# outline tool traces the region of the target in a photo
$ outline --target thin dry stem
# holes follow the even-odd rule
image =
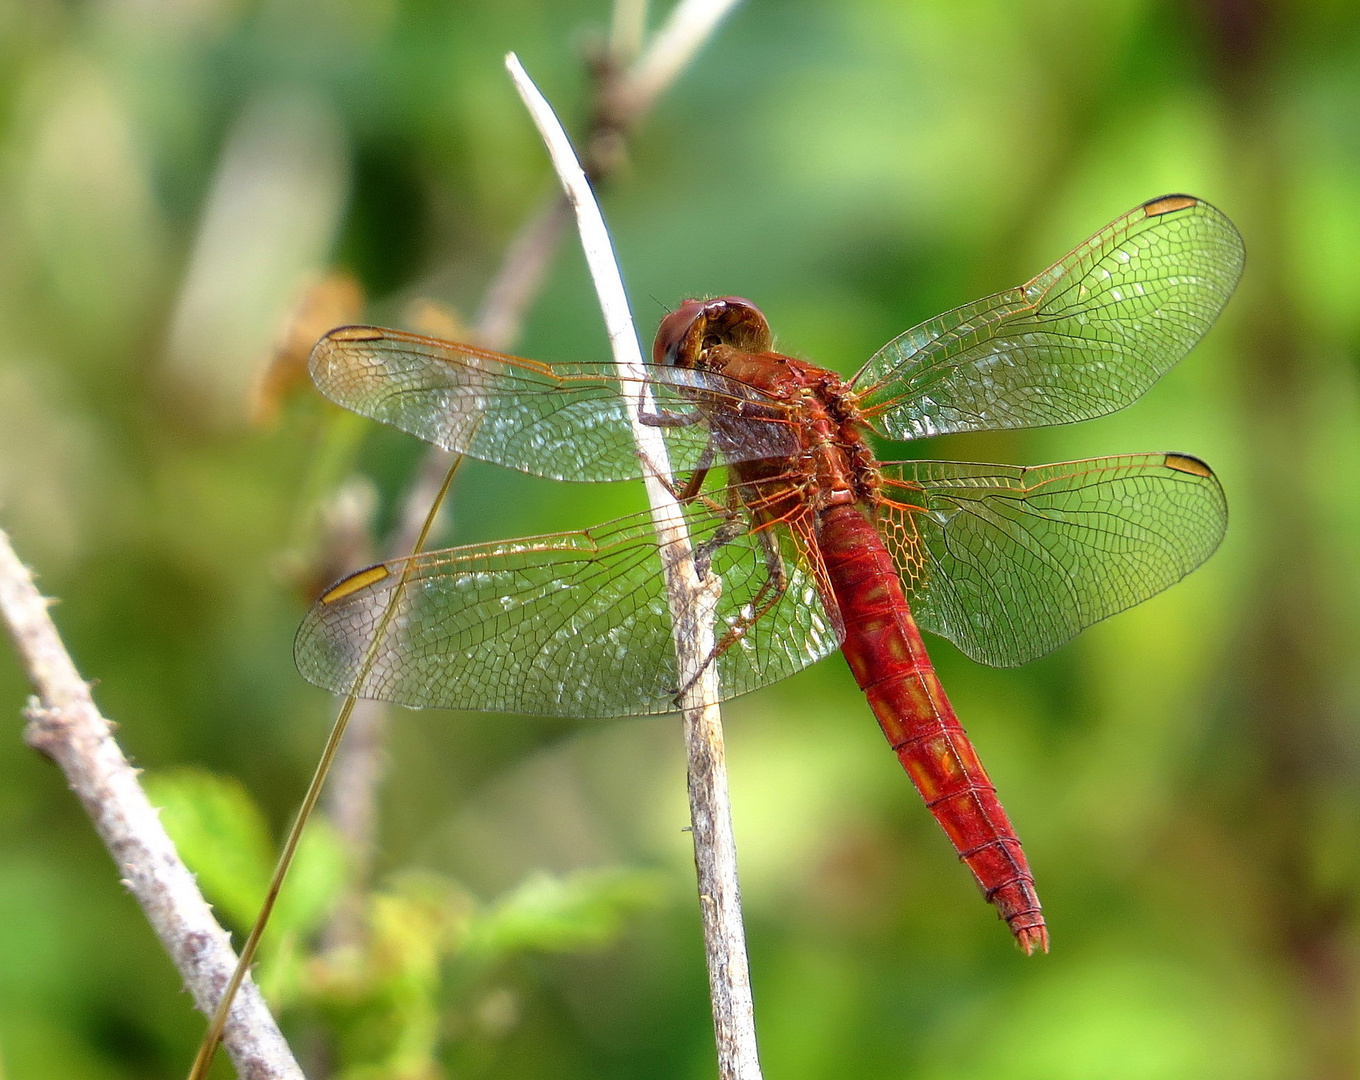
[[[642,421],[649,408],[640,348],[612,244],[586,176],[561,125],[512,53],[506,64],[544,141],[572,206],[624,391],[636,398],[629,411],[642,459],[650,466],[644,478],[661,549],[667,553],[662,565],[672,617],[680,683],[687,688],[682,699],[689,768],[689,789],[694,844],[721,1080],[759,1080],[760,1072],[722,739],[715,666],[707,662],[714,648],[713,619],[718,584],[715,578],[699,579],[689,547],[682,510],[665,478],[670,474],[661,430]]]
[[[519,335],[522,318],[540,289],[550,263],[570,218],[569,207],[560,195],[554,194],[529,217],[509,245],[500,269],[488,288],[475,321],[475,333],[480,344],[493,349],[506,349]]]
[[[135,898],[202,1011],[210,1012],[237,963],[226,932],[216,923],[189,870],[185,867],[111,732],[112,725],[99,712],[63,644],[28,571],[14,553],[7,536],[0,531],[0,608],[36,694],[27,708],[26,741],[60,766],[110,853],[125,885]],[[241,1077],[247,1080],[302,1080],[301,1072],[253,982],[246,979],[222,1040]]]
[[[615,0],[609,38],[609,48],[612,55],[620,62],[631,62],[640,54],[645,37],[648,4],[647,0]]]
[[[679,0],[645,52],[629,70],[623,82],[622,97],[630,123],[648,111],[659,97],[688,65],[739,0]]]

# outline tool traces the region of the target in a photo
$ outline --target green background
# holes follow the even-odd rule
[[[1360,17],[1349,0],[754,2],[740,7],[644,126],[604,201],[644,339],[667,306],[689,295],[744,294],[768,314],[782,349],[848,373],[896,332],[946,308],[1022,280],[1134,203],[1174,190],[1203,196],[1232,216],[1247,242],[1248,271],[1225,316],[1203,345],[1130,410],[1071,428],[936,440],[911,453],[1021,463],[1146,450],[1188,451],[1214,464],[1233,514],[1221,551],[1188,581],[1019,671],[984,670],[932,640],[937,667],[1025,842],[1054,936],[1051,956],[1021,957],[911,790],[839,659],[730,705],[724,713],[765,1074],[772,1078],[1335,1078],[1360,1076],[1360,559]],[[501,63],[512,48],[576,131],[589,96],[582,58],[609,23],[606,3],[265,0],[0,0],[0,522],[38,575],[74,657],[137,765],[189,790],[185,766],[238,779],[275,833],[299,799],[334,704],[293,672],[289,641],[308,599],[297,568],[314,552],[318,501],[353,471],[371,478],[385,528],[419,454],[414,441],[338,415],[302,387],[271,426],[247,422],[249,389],[307,281],[337,266],[358,275],[369,321],[411,326],[412,302],[428,297],[470,317],[508,239],[554,183]],[[709,1077],[715,1068],[687,833],[681,734],[675,719],[595,724],[395,711],[374,896],[443,912],[404,991],[374,974],[349,1013],[312,987],[284,1017],[301,1053],[355,1077]],[[25,677],[0,649],[0,695],[12,722],[0,746],[0,1076],[173,1077],[184,1074],[203,1025],[56,769],[21,743]],[[636,487],[553,485],[471,465],[452,492],[453,542],[586,525],[637,506]],[[514,350],[546,361],[603,357],[606,343],[578,247],[569,236]],[[417,1012],[426,1028],[409,1054],[374,1050]],[[327,1017],[373,1045],[330,1046]]]

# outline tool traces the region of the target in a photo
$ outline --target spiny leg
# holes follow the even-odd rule
[[[746,611],[730,624],[723,636],[715,645],[700,667],[699,672],[706,670],[726,650],[744,637],[749,630],[779,602],[788,588],[789,575],[777,542],[770,530],[762,528],[752,532],[758,538],[765,556],[766,576],[753,598],[746,606]],[[730,542],[747,531],[746,524],[739,516],[733,516],[719,528],[711,538],[696,549],[696,566],[702,561],[705,574],[713,556],[722,545]],[[677,701],[699,676],[697,675],[677,693]]]
[[[698,410],[679,412],[663,409],[648,412],[643,406],[639,404],[638,413],[639,422],[647,426],[660,427],[681,427],[690,426],[703,420],[703,414]]]
[[[689,504],[697,498],[708,475],[716,459],[716,451],[711,433],[704,450],[685,484],[677,489],[671,482],[667,483],[672,495],[683,504]]]

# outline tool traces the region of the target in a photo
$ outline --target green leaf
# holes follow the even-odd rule
[[[242,927],[251,925],[263,899],[274,860],[272,843],[265,817],[240,781],[193,768],[143,776],[143,783],[153,804],[160,808],[162,821],[186,864],[196,873],[202,892],[233,922]]]
[[[264,814],[239,780],[194,768],[144,776],[144,784],[153,803],[162,809],[162,821],[186,864],[194,871],[206,896],[238,927],[250,927],[259,912],[276,860],[277,845],[271,836]],[[345,884],[346,856],[340,839],[325,820],[315,816],[304,833],[286,883],[278,899],[271,924],[274,937],[305,934],[321,924]]]

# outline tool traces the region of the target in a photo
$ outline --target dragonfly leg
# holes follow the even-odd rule
[[[697,498],[705,480],[716,459],[716,450],[710,438],[693,471],[683,484],[678,484],[669,478],[661,477],[662,482],[672,496],[681,504],[689,504]]]
[[[677,491],[672,492],[679,502],[687,504],[693,501],[697,497],[710,470],[715,461],[716,453],[711,437],[694,469],[684,485]]]
[[[703,420],[703,414],[696,410],[692,410],[685,412],[679,412],[663,409],[659,409],[649,412],[640,405],[638,411],[639,422],[647,426],[660,427],[683,427],[690,426]]]
[[[711,436],[704,452],[693,473],[684,485],[677,485],[672,481],[663,477],[663,482],[673,496],[682,503],[688,503],[696,496],[715,459]],[[649,412],[639,404],[638,419],[643,425],[661,428],[687,427],[703,421],[703,414],[696,410],[681,412],[659,409]]]
[[[752,627],[778,603],[788,588],[789,576],[777,543],[769,531],[763,530],[753,534],[759,537],[765,556],[768,574],[743,614],[733,621],[701,665],[699,671],[704,671],[724,652],[743,637]],[[705,574],[713,555],[719,547],[747,531],[744,520],[736,516],[719,528],[712,538],[696,549],[696,564],[702,563]],[[698,678],[698,674],[676,694],[677,702]]]
[[[700,501],[713,513],[724,520],[711,538],[697,546],[695,550],[696,570],[700,577],[706,576],[714,553],[722,547],[747,531],[747,522],[742,503],[736,489],[727,489],[725,503],[719,503],[711,498],[705,497]],[[700,483],[711,462],[712,447],[711,442],[700,463]],[[698,497],[697,491],[688,498],[680,500],[688,502]],[[767,565],[770,556],[767,551]]]
[[[744,614],[732,625],[713,651],[715,656],[734,643],[752,626],[775,606],[787,591],[789,575],[775,536],[771,531],[762,530],[755,533],[761,543],[765,555],[767,575],[749,606],[750,614]]]
[[[697,545],[694,550],[694,560],[696,572],[700,578],[706,577],[709,572],[713,555],[724,546],[730,543],[746,531],[745,522],[736,514],[725,514],[726,519],[709,539]]]

